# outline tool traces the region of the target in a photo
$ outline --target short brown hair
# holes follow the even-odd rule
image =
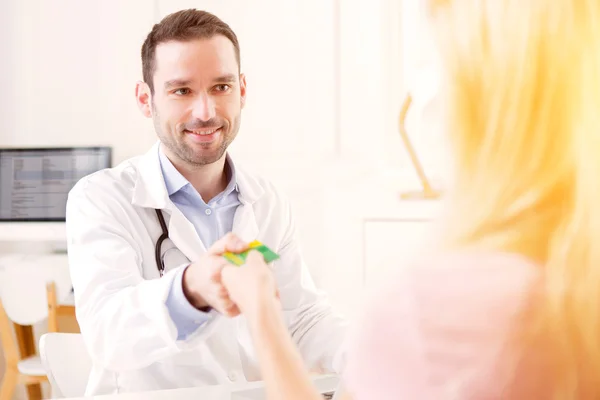
[[[156,47],[161,43],[172,41],[188,41],[196,39],[209,39],[217,35],[222,35],[231,41],[234,46],[239,69],[241,68],[239,43],[236,35],[228,25],[216,16],[208,12],[195,9],[188,9],[176,12],[169,15],[162,19],[160,23],[154,25],[151,31],[146,38],[142,47],[141,52],[143,76],[144,82],[148,84],[152,92],[154,92],[153,83],[153,78],[155,70],[155,55]]]

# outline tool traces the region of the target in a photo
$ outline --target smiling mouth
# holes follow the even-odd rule
[[[200,144],[204,147],[215,143],[219,140],[222,131],[222,127],[217,128],[213,127],[211,128],[206,128],[190,130],[184,130],[184,133],[192,142]]]
[[[197,135],[202,136],[207,136],[211,135],[215,133],[221,129],[221,127],[217,128],[203,128],[205,129],[184,130],[185,133]]]

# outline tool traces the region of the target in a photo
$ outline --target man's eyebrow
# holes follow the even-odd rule
[[[225,74],[227,75],[223,75],[214,79],[215,82],[219,82],[232,83],[237,81],[237,76],[234,74]]]
[[[171,79],[173,80],[166,81],[164,85],[165,89],[169,89],[175,87],[183,87],[188,86],[192,84],[192,80],[186,79]],[[213,82],[224,83],[233,83],[237,81],[237,75],[233,74],[225,74],[214,79]]]
[[[165,89],[167,89],[175,87],[188,86],[190,85],[192,81],[191,80],[181,79],[174,79],[172,80],[166,81],[164,85]]]

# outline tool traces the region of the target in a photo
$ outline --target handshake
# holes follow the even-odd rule
[[[233,317],[243,314],[253,314],[259,311],[261,307],[279,299],[275,279],[268,263],[280,257],[260,242],[245,243],[234,234],[229,233],[218,241],[198,260],[189,265],[186,269],[183,276],[183,290],[186,297],[194,307],[200,310],[214,309],[226,316]]]

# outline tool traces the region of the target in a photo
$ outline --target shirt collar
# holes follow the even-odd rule
[[[191,184],[189,182],[174,166],[164,153],[161,146],[159,146],[159,160],[168,195],[171,196]],[[226,172],[229,180],[228,184],[223,193],[224,197],[235,191],[239,192],[235,166],[229,155],[227,153],[225,164]]]

